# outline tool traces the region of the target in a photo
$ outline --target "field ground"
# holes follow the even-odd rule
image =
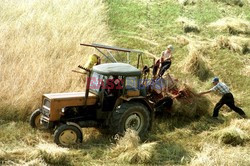
[[[173,64],[169,72],[182,82],[187,84],[197,92],[205,90],[211,87],[211,80],[212,76],[218,76],[229,85],[236,99],[236,103],[250,116],[250,38],[250,2],[246,0],[210,0],[206,1],[196,0],[181,1],[163,0],[127,0],[115,1],[111,0],[79,1],[44,1],[21,1],[17,3],[13,1],[0,1],[1,14],[0,33],[1,38],[0,47],[0,141],[0,165],[127,165],[131,164],[138,165],[235,165],[250,165],[250,119],[242,119],[226,107],[221,108],[219,120],[213,119],[209,116],[212,112],[213,106],[220,97],[211,93],[205,97],[210,101],[209,106],[204,111],[209,115],[189,117],[181,113],[156,118],[153,128],[148,134],[147,139],[141,143],[133,132],[128,132],[126,136],[116,142],[112,136],[101,134],[96,128],[84,129],[84,143],[71,148],[65,148],[57,147],[53,142],[53,137],[49,133],[32,129],[27,122],[31,111],[40,105],[40,98],[43,93],[56,92],[81,91],[83,82],[79,75],[72,75],[71,70],[83,61],[82,55],[93,54],[93,50],[79,48],[78,42],[92,42],[116,45],[122,47],[140,49],[147,52],[147,56],[159,56],[162,50],[169,44],[173,44],[175,48]],[[190,108],[176,102],[173,111],[183,108]],[[150,63],[149,58],[145,57],[144,63]],[[185,110],[186,114],[190,110]]]

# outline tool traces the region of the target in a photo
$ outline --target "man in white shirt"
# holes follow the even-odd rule
[[[246,118],[248,118],[247,117],[244,111],[240,108],[236,106],[235,106],[234,102],[234,98],[228,87],[225,83],[221,82],[220,82],[218,77],[214,77],[212,82],[214,85],[214,87],[207,91],[203,92],[200,93],[200,95],[206,94],[214,91],[218,91],[222,96],[222,97],[219,102],[215,105],[213,115],[213,117],[218,117],[218,114],[221,107],[225,104],[240,115],[241,117]]]

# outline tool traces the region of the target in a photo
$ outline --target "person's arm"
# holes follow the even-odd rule
[[[171,60],[172,58],[172,53],[170,53],[169,57],[165,60]]]
[[[198,95],[202,95],[212,92],[211,88],[210,90],[198,93],[200,94]]]

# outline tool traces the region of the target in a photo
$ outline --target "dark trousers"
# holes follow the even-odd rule
[[[215,106],[214,108],[213,117],[217,117],[219,112],[220,108],[225,104],[234,111],[238,113],[240,115],[245,115],[245,112],[240,108],[236,106],[235,106],[234,102],[234,98],[232,94],[233,93],[226,93],[228,94],[224,94],[220,100]]]
[[[160,70],[159,75],[160,77],[163,76],[166,70],[169,69],[170,65],[171,67],[171,61],[164,61],[162,64],[162,66]]]

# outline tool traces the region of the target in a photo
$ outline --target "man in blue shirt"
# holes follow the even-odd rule
[[[220,82],[218,77],[214,77],[212,81],[212,82],[214,85],[214,87],[207,91],[203,92],[200,93],[200,95],[206,94],[214,91],[218,91],[222,96],[222,97],[219,102],[215,105],[213,115],[213,117],[218,117],[218,114],[221,107],[225,104],[240,115],[241,117],[246,118],[248,118],[247,117],[244,111],[240,108],[236,106],[235,106],[234,102],[234,98],[228,87],[225,83],[221,82]]]

